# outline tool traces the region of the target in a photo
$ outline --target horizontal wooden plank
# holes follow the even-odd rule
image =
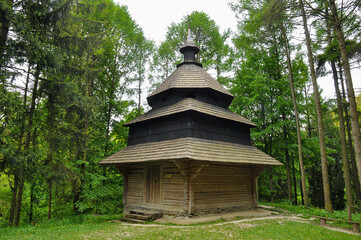
[[[179,199],[183,200],[184,196],[184,193],[182,192],[165,192],[164,195],[168,197],[164,197],[164,199]]]
[[[210,192],[217,192],[221,194],[223,193],[221,192],[229,192],[229,191],[233,192],[237,191],[245,193],[243,192],[245,192],[249,194],[251,193],[251,187],[238,186],[230,185],[232,186],[227,185],[225,186],[221,185],[218,185],[214,186],[194,186],[194,192],[198,192],[200,193],[205,192],[203,193]]]
[[[202,204],[195,204],[194,207],[195,210],[207,209],[212,208],[210,209],[219,208],[223,208],[240,207],[247,207],[252,206],[252,201],[249,201],[245,202],[234,202],[220,203]]]
[[[127,197],[142,197],[142,193],[140,192],[127,192]]]

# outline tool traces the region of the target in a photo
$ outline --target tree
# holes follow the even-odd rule
[[[325,207],[326,211],[331,212],[333,211],[332,206],[330,192],[329,180],[327,162],[327,157],[325,139],[324,127],[322,113],[320,98],[318,88],[315,69],[314,64],[313,55],[311,47],[311,41],[307,23],[306,15],[303,4],[302,0],[299,1],[303,21],[303,25],[305,34],[309,63],[315,99],[317,116],[318,123],[318,127],[320,146],[321,157],[322,169],[322,174],[323,184],[325,203]]]
[[[287,70],[291,71],[294,87],[293,89],[301,89],[305,81],[304,74],[297,75],[294,79],[295,66],[287,56],[289,50],[288,42],[280,30],[280,24],[275,21],[270,21],[266,20],[265,11],[265,3],[256,3],[245,1],[240,1],[232,6],[235,12],[241,16],[248,16],[239,23],[240,34],[237,37],[235,44],[239,52],[237,57],[242,59],[233,61],[236,64],[240,64],[241,71],[237,71],[237,78],[246,79],[250,79],[248,81],[232,82],[231,87],[236,88],[245,89],[241,94],[233,92],[236,96],[242,96],[245,101],[238,102],[238,98],[236,97],[232,104],[237,109],[244,109],[240,113],[244,116],[248,117],[263,129],[260,133],[256,135],[254,129],[252,132],[253,139],[258,136],[263,136],[265,141],[262,145],[266,152],[279,159],[284,158],[288,166],[290,159],[290,153],[284,149],[290,149],[294,144],[284,141],[290,137],[293,138],[293,133],[294,129],[291,123],[296,114],[292,112],[292,102],[300,101],[300,95],[294,91],[294,97],[295,101],[292,101],[292,94],[287,82]],[[251,107],[248,111],[240,106],[247,106],[257,104],[246,97],[250,93],[254,93],[262,104],[260,108],[262,114],[253,119],[251,112],[257,112],[256,107]],[[290,169],[286,168],[287,176],[287,195],[290,196],[291,181],[290,180]],[[258,82],[257,79],[262,79],[265,78],[263,83],[259,82],[254,89],[249,90],[247,82]],[[256,72],[252,74],[244,72],[248,61],[249,68]],[[272,187],[274,181],[270,174],[269,182],[269,186]],[[260,51],[270,57],[268,58],[262,55],[255,55]],[[283,62],[285,58],[289,60],[285,69]],[[299,153],[302,154],[302,149],[299,147]],[[238,43],[244,43],[238,47]],[[285,39],[287,48],[285,50]],[[262,119],[270,119],[265,121]],[[270,189],[267,185],[266,189]],[[304,72],[304,69],[299,72]]]
[[[358,117],[357,108],[352,80],[351,72],[347,54],[345,39],[343,31],[342,23],[339,18],[339,12],[337,8],[336,4],[334,0],[329,0],[328,2],[331,10],[331,14],[332,26],[334,27],[337,37],[339,45],[339,49],[341,54],[342,63],[344,72],[347,89],[347,93],[350,106],[350,113],[352,129],[352,134],[354,142],[355,152],[357,162],[358,174],[359,180],[361,185],[361,140],[360,125]],[[358,6],[356,1],[352,1],[350,4],[356,9]]]
[[[153,58],[151,64],[151,69],[152,73],[151,78],[152,88],[154,89],[172,73],[175,69],[176,56],[177,56],[172,45],[169,41],[165,40],[165,41],[161,42],[159,46],[156,49],[155,53],[153,54]]]
[[[206,70],[211,69],[216,70],[216,78],[219,79],[224,72],[229,68],[229,61],[230,48],[226,42],[230,35],[230,29],[226,30],[224,33],[220,33],[219,27],[216,24],[206,13],[195,11],[188,16],[184,16],[179,23],[172,23],[168,28],[166,35],[166,44],[168,49],[172,49],[175,54],[184,44],[187,37],[187,28],[190,27],[195,44],[201,49],[200,53],[196,55],[196,60],[200,62]],[[181,57],[179,54],[178,63],[182,61]]]

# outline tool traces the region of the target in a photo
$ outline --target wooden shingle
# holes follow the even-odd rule
[[[187,159],[214,162],[223,162],[244,164],[267,165],[283,165],[278,161],[254,147],[244,145],[218,141],[196,138],[181,138],[178,139],[140,144],[126,147],[117,153],[112,155],[100,162],[100,164],[105,165],[127,163],[143,162],[165,160]]]
[[[140,122],[161,117],[174,114],[192,110],[195,111],[212,116],[229,120],[246,124],[252,126],[256,126],[252,122],[245,118],[227,109],[214,105],[199,101],[193,98],[186,98],[174,104],[148,111],[148,112],[129,122],[124,126],[128,126]]]
[[[209,88],[227,95],[233,97],[233,95],[228,91],[200,66],[193,64],[183,64],[177,68],[177,70],[170,75],[155,91],[147,97],[151,97],[172,88],[178,88],[185,89],[190,88],[194,89],[199,88]]]

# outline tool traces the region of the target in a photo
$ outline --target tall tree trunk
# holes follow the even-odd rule
[[[54,92],[50,91],[48,95],[47,102],[46,107],[47,105],[47,118],[46,120],[48,129],[51,129],[47,133],[46,139],[49,145],[48,151],[47,153],[47,157],[44,163],[44,166],[46,166],[48,170],[48,171],[52,171],[52,166],[54,159],[54,153],[56,148],[55,145],[55,141],[56,141],[54,129],[55,128],[56,114],[55,101],[56,103],[56,96]],[[50,176],[46,179],[49,187],[48,204],[48,219],[52,218],[51,217],[52,205],[51,207],[52,201],[52,192],[53,184],[54,184],[52,176]]]
[[[292,70],[291,61],[288,44],[287,36],[284,28],[282,24],[281,27],[281,31],[284,41],[284,45],[287,61],[287,66],[289,74],[290,84],[294,109],[296,123],[297,137],[298,147],[299,161],[301,174],[302,190],[305,205],[308,206],[309,203],[308,196],[306,188],[306,175],[304,167],[303,157],[302,150],[302,144],[300,128],[299,118],[296,99],[296,96],[293,82],[294,82]]]
[[[111,115],[113,107],[113,103],[112,102],[114,97],[114,93],[116,90],[116,80],[117,82],[116,75],[116,71],[118,67],[117,61],[118,57],[118,52],[117,50],[116,52],[113,61],[113,65],[111,81],[111,85],[109,91],[110,91],[109,98],[107,114],[107,121],[106,136],[105,153],[107,156],[108,152],[109,139],[110,131]],[[119,41],[116,46],[116,49],[118,50]],[[105,167],[104,170],[105,172]]]
[[[346,48],[345,40],[342,28],[342,25],[339,19],[338,14],[337,8],[334,0],[329,0],[332,14],[332,21],[338,40],[339,48],[341,55],[342,62],[345,78],[348,98],[350,106],[350,115],[351,119],[352,133],[354,144],[358,174],[360,185],[361,183],[361,140],[360,125],[358,117],[357,107],[356,103],[354,90],[352,80],[350,66],[348,59]]]
[[[284,151],[285,151],[286,165],[287,183],[287,187],[288,199],[291,204],[292,201],[292,195],[291,182],[290,165],[290,158],[288,148],[289,147],[285,146]],[[288,140],[286,127],[287,126],[283,125],[283,129],[284,139],[285,144],[288,143]],[[285,115],[282,111],[282,119],[284,123],[286,119],[285,116]]]
[[[22,117],[22,124],[19,136],[19,141],[18,146],[19,150],[21,150],[23,142],[24,130],[25,121],[27,113],[26,109],[27,99],[28,88],[29,84],[30,74],[31,65],[29,63],[27,74],[23,100],[24,114]],[[16,172],[14,175],[14,188],[12,189],[13,193],[9,219],[9,226],[12,226],[13,224],[17,199],[16,200],[18,188],[18,177]]]
[[[292,155],[292,161],[293,173],[293,177],[294,193],[294,205],[298,206],[296,205],[298,205],[297,197],[298,199],[297,191],[297,187],[296,172],[295,167],[294,158]]]
[[[31,130],[33,123],[33,116],[35,109],[37,94],[38,83],[40,74],[40,68],[37,66],[35,74],[34,84],[32,94],[31,106],[30,107],[28,122],[28,127],[29,129],[26,137],[24,149],[29,149],[30,143]],[[23,167],[21,165],[20,167],[19,182],[16,207],[15,216],[15,226],[19,226],[18,225],[20,221],[21,206],[22,202],[22,197],[24,184],[25,178],[24,169],[20,169]]]
[[[343,163],[343,169],[345,182],[347,201],[347,206],[349,207],[353,205],[353,199],[352,192],[350,175],[348,158],[347,147],[346,139],[345,126],[343,114],[343,110],[341,96],[338,84],[338,80],[336,67],[334,62],[331,62],[332,69],[333,73],[335,89],[337,98],[337,103],[339,120],[340,128],[341,152],[342,159]],[[348,219],[351,220],[353,219]]]
[[[301,189],[301,201],[302,205],[305,205],[304,199],[303,195],[304,197],[303,193],[303,189],[301,187],[300,191]],[[300,185],[302,185],[302,183],[300,180]]]
[[[310,114],[307,107],[306,108],[307,116],[306,114],[307,122],[307,126],[308,138],[312,138],[312,132],[311,125]],[[304,96],[305,96],[306,107],[308,104],[308,96],[306,86],[304,90],[305,94]]]
[[[19,225],[20,219],[21,210],[22,204],[22,197],[23,193],[24,183],[22,176],[22,173],[19,178],[18,194],[15,213],[15,220],[14,225],[17,226]]]
[[[15,213],[16,204],[18,187],[18,178],[16,174],[14,174],[14,187],[12,189],[12,197],[10,213],[9,220],[9,226],[12,226],[13,224],[14,217]]]
[[[331,61],[331,67],[333,75],[335,90],[337,101],[337,106],[340,128],[341,153],[343,165],[343,170],[344,174],[345,184],[347,200],[347,205],[348,209],[352,204],[353,206],[353,200],[351,183],[349,167],[347,147],[345,127],[345,125],[343,113],[343,108],[342,99],[339,87],[338,76],[335,61]],[[328,45],[332,43],[331,28],[328,20],[326,20]],[[348,219],[351,220],[353,219]]]
[[[313,58],[311,46],[311,41],[309,32],[307,24],[307,21],[303,4],[303,0],[299,0],[302,15],[303,23],[305,34],[307,50],[308,50],[308,56],[311,75],[313,86],[315,100],[316,106],[317,117],[319,138],[321,159],[322,173],[323,184],[325,205],[325,209],[329,212],[333,212],[330,190],[327,160],[326,145],[325,140],[324,125],[323,123],[322,108],[318,88]]]
[[[339,74],[342,91],[343,107],[345,115],[346,128],[347,132],[347,140],[348,148],[350,155],[351,168],[352,180],[353,183],[357,202],[361,202],[361,190],[360,183],[358,180],[357,168],[354,149],[353,147],[352,140],[351,127],[350,120],[348,112],[348,105],[346,97],[345,89],[342,74],[342,67],[340,63],[339,66]]]

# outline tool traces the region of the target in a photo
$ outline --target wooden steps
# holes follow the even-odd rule
[[[157,212],[141,210],[132,210],[128,212],[130,213],[125,213],[123,218],[120,219],[121,221],[133,223],[143,223],[151,221],[153,221],[162,217],[164,215],[160,212]]]

